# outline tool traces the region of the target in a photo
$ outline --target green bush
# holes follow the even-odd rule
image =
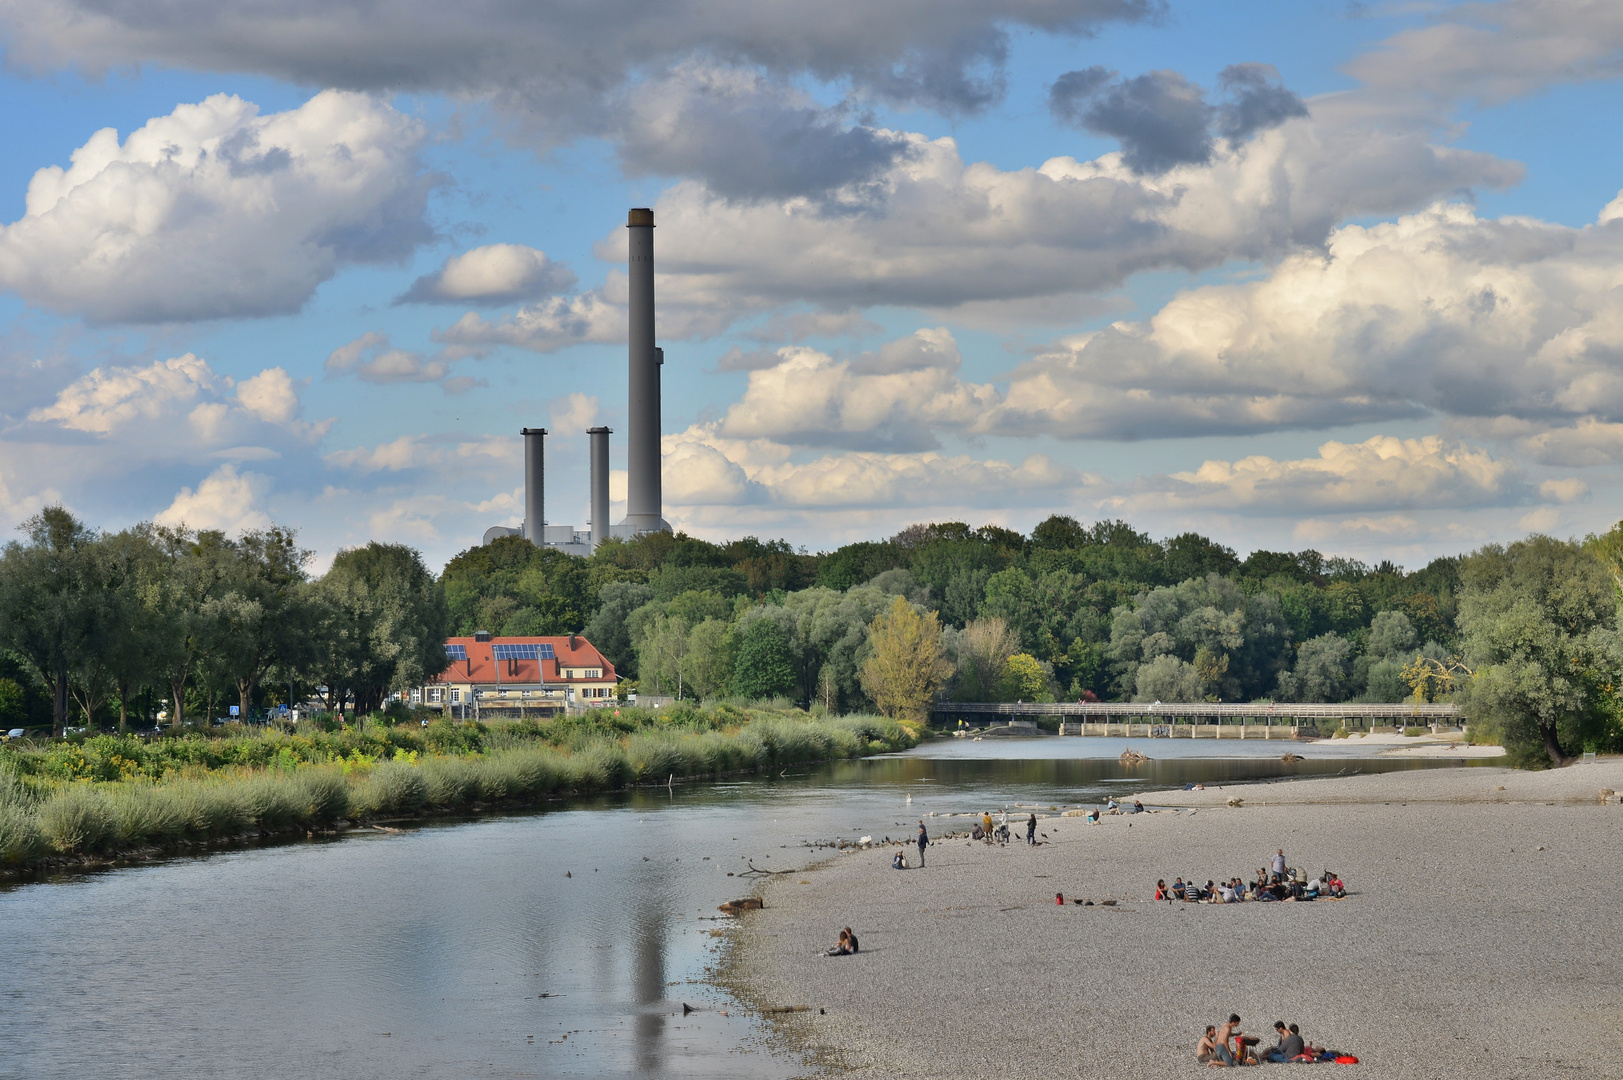
[[[13,865],[32,863],[45,855],[48,849],[48,844],[35,815],[18,805],[0,803],[0,864]]]
[[[117,785],[109,794],[115,817],[119,844],[132,846],[172,841],[183,835],[185,824],[172,791],[144,783]]]
[[[364,816],[416,813],[426,804],[428,790],[420,768],[403,762],[389,762],[374,769],[361,786],[354,801],[355,808]]]
[[[460,758],[430,758],[422,764],[421,771],[424,782],[427,804],[436,808],[453,809],[466,806],[478,797],[480,790],[479,766],[473,760]]]
[[[94,853],[100,851],[117,837],[117,820],[111,804],[107,797],[87,785],[76,783],[63,787],[44,803],[39,814],[39,827],[45,839],[54,850],[68,854]]]

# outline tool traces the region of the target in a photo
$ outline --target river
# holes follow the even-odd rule
[[[242,848],[0,888],[0,1078],[161,1078],[780,1077],[805,1069],[767,1046],[760,1028],[705,979],[719,902],[750,893],[749,867],[791,870],[830,855],[807,842],[912,836],[918,819],[934,813],[933,834],[965,826],[939,815],[1022,806],[1073,807],[1142,788],[1454,765],[1458,762],[1359,758],[1346,747],[1278,743],[1131,740],[1155,759],[1130,769],[1118,762],[1124,739],[1046,738],[932,742],[910,752],[738,780],[652,789],[546,811],[431,824],[399,833],[354,831],[341,838]],[[1308,756],[1290,765],[1279,760],[1287,746]]]

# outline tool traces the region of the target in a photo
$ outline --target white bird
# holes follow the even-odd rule
[[[859,842],[864,845],[870,845],[872,842],[872,836],[862,836]]]

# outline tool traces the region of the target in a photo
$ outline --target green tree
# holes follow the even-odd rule
[[[1205,687],[1193,664],[1170,653],[1163,653],[1136,667],[1134,672],[1135,690],[1133,700],[1139,702],[1197,702],[1205,699]]]
[[[890,609],[876,617],[870,629],[871,654],[861,667],[862,685],[883,715],[909,722],[922,723],[927,721],[930,702],[952,674],[952,667],[943,652],[941,628],[935,612],[920,613],[904,597],[893,598]]]
[[[1580,545],[1536,535],[1507,547],[1489,545],[1461,561],[1462,586],[1457,621],[1463,635],[1465,662],[1475,673],[1463,690],[1470,718],[1497,733],[1514,763],[1533,766],[1564,765],[1604,730],[1603,706],[1608,688],[1619,683],[1617,608],[1612,576],[1600,560]]]
[[[584,634],[597,649],[615,665],[617,672],[628,678],[638,678],[637,659],[628,622],[632,613],[653,600],[653,592],[646,584],[630,581],[617,581],[600,586],[598,609],[586,626]]]
[[[341,714],[347,697],[353,696],[358,716],[379,708],[386,694],[421,685],[446,667],[444,644],[451,620],[442,588],[423,563],[420,553],[404,545],[374,543],[340,552],[312,591],[312,601],[320,605],[325,632],[321,635],[322,655],[315,657],[316,670],[329,688],[329,707]]]
[[[756,618],[741,625],[736,634],[732,681],[733,693],[740,697],[758,700],[792,693],[796,686],[796,671],[788,637],[776,621],[765,618]]]
[[[1050,688],[1051,680],[1042,662],[1035,657],[1025,653],[1016,653],[1008,658],[1004,665],[999,682],[999,698],[1004,701],[1041,702],[1054,700]]]
[[[686,653],[690,631],[689,625],[680,617],[657,613],[641,627],[636,640],[639,685],[657,694],[682,692],[682,662]]]
[[[974,620],[962,630],[951,635],[951,648],[957,674],[954,698],[967,702],[990,702],[1008,699],[1004,696],[1006,669],[1011,657],[1019,651],[1019,641],[1002,618],[991,617]]]
[[[101,596],[93,586],[91,563],[95,535],[62,506],[48,507],[21,525],[28,542],[9,542],[0,558],[0,644],[22,659],[51,693],[53,730],[59,735],[67,722],[70,675],[91,648]]]
[[[1350,674],[1353,646],[1343,637],[1334,633],[1326,633],[1302,643],[1299,647],[1294,672],[1294,698],[1304,702],[1331,702],[1343,700]]]
[[[733,677],[732,643],[729,636],[730,624],[723,619],[707,618],[692,627],[689,632],[684,654],[679,662],[679,670],[686,687],[701,700],[713,699],[726,693]]]

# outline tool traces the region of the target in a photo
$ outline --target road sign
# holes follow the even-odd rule
[[[239,716],[240,706],[236,705],[231,705],[229,708],[229,712],[232,717],[236,717]]]

